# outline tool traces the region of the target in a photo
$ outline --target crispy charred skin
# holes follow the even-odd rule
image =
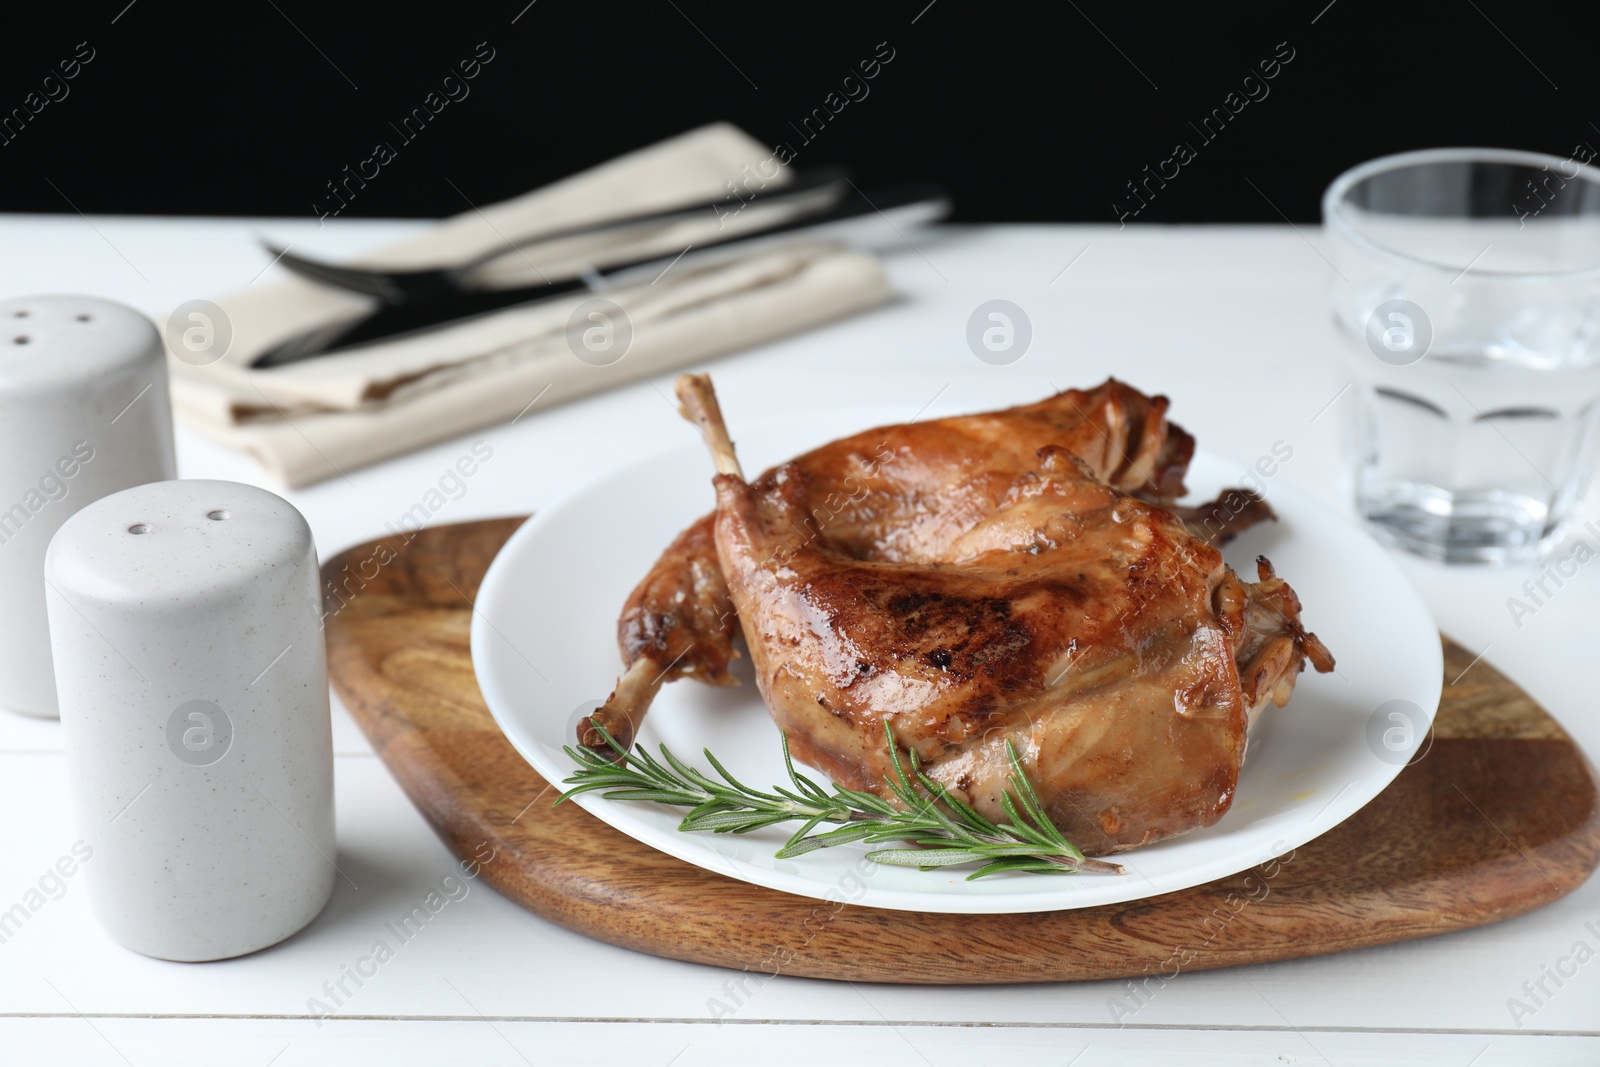
[[[796,458],[783,468],[805,476],[805,500],[792,516],[808,540],[822,539],[846,553],[889,561],[921,559],[983,522],[1017,480],[1038,468],[1040,448],[1060,448],[1078,458],[1091,478],[1150,502],[1167,503],[1184,493],[1183,478],[1194,451],[1194,438],[1166,418],[1168,399],[1151,397],[1113,378],[1092,390],[1067,390],[1036,403],[991,413],[883,427],[846,437]],[[624,731],[630,740],[661,683],[685,677],[727,686],[739,625],[737,600],[724,581],[712,536],[711,514],[682,532],[630,596],[619,620],[619,644],[627,670],[608,702],[594,717],[620,740]],[[1202,537],[1215,527],[1218,542],[1271,515],[1265,505],[1222,510],[1220,502],[1187,510]],[[691,394],[685,409],[708,437],[727,434],[707,383],[710,410],[696,415]],[[580,741],[598,748],[599,738],[588,719],[580,728]]]
[[[731,475],[717,476],[716,540],[767,706],[799,759],[849,787],[884,793],[889,766],[881,737],[886,720],[903,746],[916,750],[929,774],[992,818],[1004,818],[1008,739],[1015,745],[1054,822],[1085,851],[1104,855],[1210,825],[1229,809],[1242,762],[1249,718],[1265,700],[1285,701],[1305,658],[1292,590],[1265,572],[1260,588],[1240,582],[1213,546],[1196,537],[1170,512],[1107,487],[1074,455],[1050,446],[998,496],[995,508],[971,528],[894,556],[799,532],[812,494],[809,474],[797,464],[784,465],[750,485]]]
[[[713,539],[713,517],[709,514],[682,532],[630,596],[619,621],[619,641],[627,667],[607,701],[577,725],[577,743],[614,761],[621,758],[616,747],[629,748],[659,688],[665,682],[690,675],[714,685],[735,684],[727,668],[737,653],[731,642],[739,627],[728,588],[722,576]],[[713,450],[718,472],[741,474],[708,376],[683,374],[676,383],[684,416],[697,423]]]
[[[641,658],[650,658],[665,675],[663,682],[690,676],[715,686],[736,684],[727,669],[737,654],[732,641],[738,630],[736,614],[716,558],[712,526],[713,515],[708,514],[682,532],[629,597],[618,622],[618,637],[624,660],[629,665]]]
[[[991,506],[994,489],[1034,463],[1037,449],[1055,443],[1082,457],[1100,479],[1125,491],[1164,500],[1179,496],[1194,447],[1193,438],[1165,417],[1169,402],[1111,379],[1094,390],[1068,390],[1037,403],[993,413],[878,428],[836,441],[791,461],[810,475],[814,500],[803,519],[809,530],[829,526],[830,536],[884,552],[914,551],[918,541],[949,531]],[[709,513],[679,535],[630,595],[618,623],[619,646],[626,666],[645,656],[667,671],[663,682],[691,676],[714,685],[732,684],[727,665],[736,654],[731,642],[738,629],[736,613],[717,565]]]
[[[738,655],[733,642],[739,631],[738,619],[718,562],[713,537],[713,515],[708,514],[683,531],[629,596],[618,622],[618,639],[627,668],[603,706],[578,724],[578,744],[612,758],[617,754],[595,727],[599,726],[625,749],[631,746],[648,708],[662,684],[689,676],[716,687],[738,684],[728,667]]]

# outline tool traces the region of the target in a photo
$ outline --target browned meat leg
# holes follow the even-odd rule
[[[1193,438],[1166,419],[1167,399],[1147,396],[1119,381],[1109,380],[1093,390],[1066,390],[1042,401],[994,413],[883,427],[844,438],[802,455],[784,467],[806,480],[807,506],[795,519],[811,538],[823,537],[851,554],[888,560],[924,558],[948,545],[994,509],[1016,478],[1037,467],[1039,448],[1062,447],[1084,460],[1095,479],[1163,505],[1183,492],[1183,476],[1193,452]],[[737,654],[732,641],[739,628],[736,606],[720,571],[709,514],[679,535],[629,597],[618,623],[619,644],[628,673],[600,715],[608,729],[635,729],[660,685],[687,676],[715,685],[734,684],[727,666]],[[1215,511],[1224,501],[1186,512],[1198,534],[1225,537],[1270,514],[1265,505],[1228,509],[1219,522]],[[585,741],[599,737],[585,726]]]
[[[681,533],[630,596],[619,620],[619,640],[627,667],[606,702],[578,724],[578,744],[615,759],[616,753],[595,727],[599,726],[625,749],[631,746],[657,692],[663,683],[688,676],[719,686],[736,684],[728,669],[737,652],[732,643],[738,627],[735,609],[715,555],[711,515],[706,516]],[[701,423],[702,434],[728,440],[719,409],[692,414],[686,406],[685,415]],[[726,454],[718,453],[718,469],[739,470],[729,442]],[[678,394],[684,396],[683,379]]]
[[[830,536],[866,552],[915,553],[923,541],[946,539],[992,506],[992,490],[1034,463],[1037,448],[1057,443],[1086,458],[1100,478],[1127,490],[1163,499],[1182,495],[1182,479],[1193,451],[1193,438],[1166,419],[1167,399],[1148,396],[1118,381],[1109,380],[1094,390],[1067,390],[1038,403],[989,414],[884,427],[844,438],[799,457],[793,463],[807,474],[814,503],[800,520],[812,532],[827,527]],[[608,729],[636,728],[660,684],[688,676],[716,686],[734,684],[727,667],[736,654],[737,613],[721,574],[711,533],[713,516],[707,515],[680,534],[629,596],[618,622],[619,647],[629,673],[640,659],[650,659],[656,670],[639,667],[634,684],[624,685],[598,714]],[[584,725],[580,744],[599,739]],[[660,674],[656,686],[644,682]]]
[[[834,539],[831,526],[812,531],[802,521],[813,508],[812,479],[794,462],[748,484],[722,456],[730,452],[707,380],[689,379],[681,394],[719,457],[715,541],[765,701],[796,757],[846,786],[882,792],[888,765],[881,734],[886,721],[934,777],[989,816],[1000,819],[1007,775],[1006,742],[1014,743],[1054,822],[1088,852],[1110,853],[1211,824],[1229,809],[1244,753],[1248,721],[1266,703],[1286,700],[1307,655],[1329,668],[1324,649],[1300,626],[1293,592],[1264,566],[1258,587],[1239,581],[1214,547],[1191,534],[1172,513],[1106,486],[1081,458],[1059,446],[1040,448],[1031,468],[990,489],[993,506],[951,535],[923,537],[911,548],[862,552],[858,541]]]

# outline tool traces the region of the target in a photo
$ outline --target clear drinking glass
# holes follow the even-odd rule
[[[1419,151],[1382,158],[1351,169],[1332,183],[1323,199],[1324,226],[1337,276],[1333,281],[1335,318],[1359,395],[1355,440],[1358,507],[1380,532],[1410,551],[1445,561],[1506,563],[1530,559],[1557,537],[1582,495],[1593,463],[1600,373],[1600,171],[1588,165],[1594,152],[1583,147],[1571,159],[1520,151],[1467,148]]]

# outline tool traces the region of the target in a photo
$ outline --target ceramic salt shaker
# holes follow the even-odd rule
[[[75,512],[100,497],[134,485],[175,477],[165,354],[155,327],[138,312],[114,302],[83,296],[38,296],[0,301],[0,707],[40,717],[56,717],[57,709],[46,616],[44,557],[52,535]]]
[[[80,836],[94,849],[94,863],[85,867],[90,899],[99,921],[116,941],[148,956],[185,961],[221,959],[255,951],[285,939],[309,923],[325,906],[336,878],[331,739],[325,651],[318,615],[317,561],[310,528],[294,506],[264,489],[225,481],[187,480],[146,484],[105,497],[72,516],[54,537],[46,561],[50,627],[70,781]]]

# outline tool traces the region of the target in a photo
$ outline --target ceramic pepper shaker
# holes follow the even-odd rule
[[[45,605],[44,558],[51,537],[66,519],[93,500],[133,485],[175,477],[165,354],[155,327],[138,312],[114,302],[82,296],[45,296],[0,300],[0,707],[40,717],[57,717]]]
[[[95,849],[93,869],[85,867],[92,907],[111,937],[133,950],[165,959],[195,961],[233,957],[274,944],[306,926],[323,908],[336,880],[331,739],[325,652],[317,614],[317,561],[310,529],[294,506],[264,489],[224,481],[186,480],[145,484],[98,500],[67,520],[51,543],[46,562],[50,627],[71,788],[80,836]]]

